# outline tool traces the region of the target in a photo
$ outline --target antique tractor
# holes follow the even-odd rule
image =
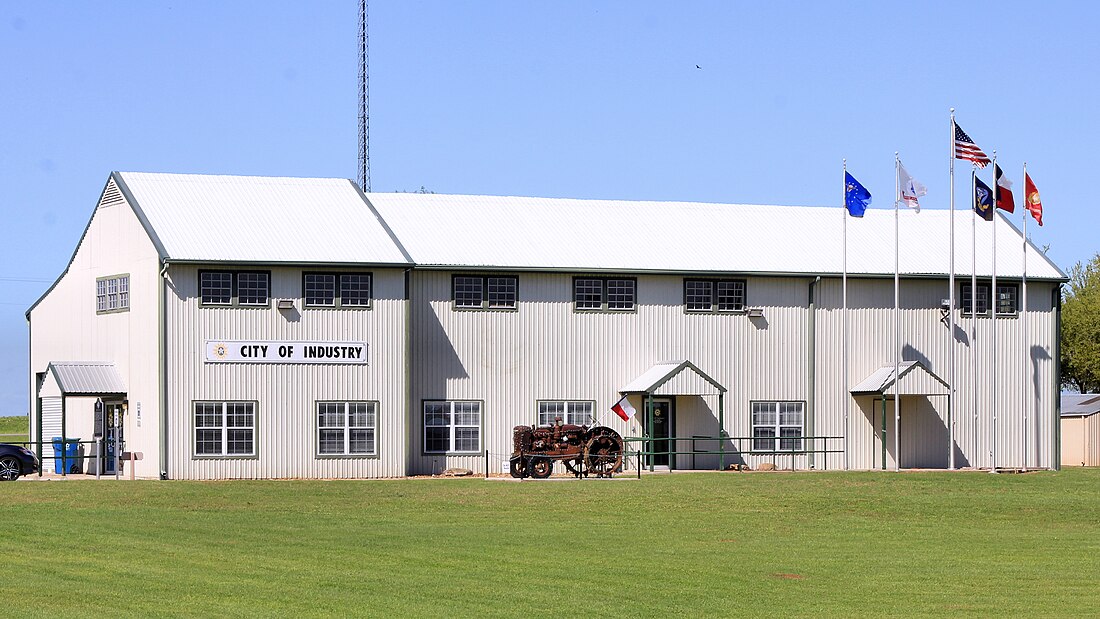
[[[561,460],[567,470],[579,478],[591,475],[598,477],[608,477],[622,469],[624,442],[620,435],[611,428],[600,426],[592,427],[564,424],[559,421],[552,426],[516,426],[513,431],[514,451],[510,459],[510,474],[516,478],[532,477],[542,479],[551,476],[554,461]]]

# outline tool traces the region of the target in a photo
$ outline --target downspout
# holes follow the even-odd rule
[[[165,257],[160,271],[158,305],[158,355],[160,392],[159,401],[159,421],[160,425],[159,440],[159,454],[160,476],[162,480],[168,480],[168,380],[166,315],[167,303],[167,275],[169,263]]]
[[[408,476],[411,464],[412,454],[417,452],[411,443],[412,427],[413,423],[411,415],[413,392],[413,375],[411,332],[412,313],[411,300],[411,268],[406,268],[404,273],[404,352],[405,400],[403,410],[405,431],[404,432],[403,443],[405,451],[401,476]]]
[[[808,292],[807,337],[807,380],[806,391],[807,424],[806,433],[810,438],[810,448],[808,454],[808,468],[815,469],[815,452],[816,442],[814,430],[815,411],[816,367],[815,300],[814,294],[816,285],[821,281],[821,276],[817,276],[809,283]]]
[[[1053,379],[1052,391],[1054,407],[1053,426],[1052,457],[1051,469],[1056,470],[1061,470],[1061,444],[1060,421],[1061,412],[1060,399],[1061,376],[1060,363],[1060,338],[1062,330],[1062,303],[1061,284],[1057,284],[1052,291],[1052,303],[1055,313],[1053,341]]]

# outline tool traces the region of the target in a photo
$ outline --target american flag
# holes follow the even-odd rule
[[[955,158],[972,161],[978,168],[983,168],[992,161],[989,158],[957,124],[954,124],[954,131],[955,143],[954,141]]]

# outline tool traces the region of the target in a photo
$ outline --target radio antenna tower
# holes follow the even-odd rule
[[[361,189],[365,192],[371,192],[369,165],[368,141],[369,137],[368,88],[368,55],[367,0],[360,0],[359,21],[359,100],[358,123],[358,182]]]

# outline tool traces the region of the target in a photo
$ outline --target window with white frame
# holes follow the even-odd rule
[[[584,425],[590,426],[594,424],[593,410],[595,402],[589,401],[538,401],[538,425],[542,426],[555,425],[557,419],[561,419],[563,424]]]
[[[776,451],[801,451],[803,447],[804,425],[804,403],[788,401],[752,402],[752,424],[753,450],[769,452]]]
[[[96,279],[96,313],[109,313],[129,310],[129,274],[100,278]]]
[[[494,276],[454,275],[453,280],[453,298],[455,307],[461,309],[515,309],[517,305],[517,276]]]
[[[745,296],[746,284],[745,280],[684,279],[684,301],[685,309],[690,312],[738,312],[745,309]]]
[[[990,298],[991,282],[978,282],[974,298],[975,306],[972,307],[971,295],[973,290],[971,284],[967,283],[962,284],[959,305],[962,315],[969,315],[973,313],[980,315],[988,315],[990,310]],[[995,301],[997,316],[1009,316],[1016,315],[1018,311],[1018,285],[1014,283],[1006,283],[998,282]]]
[[[371,273],[303,273],[303,293],[305,306],[314,308],[325,307],[333,308],[338,307],[370,308],[371,296]]]
[[[317,434],[318,456],[365,456],[376,455],[376,436],[377,402],[317,402]]]
[[[228,401],[224,402],[194,402],[194,455],[201,457],[246,457],[255,455],[256,407],[254,402]]]
[[[636,280],[632,278],[604,278],[576,277],[574,281],[574,306],[576,310],[585,311],[634,311],[636,304]]]
[[[245,306],[268,306],[270,297],[270,273],[266,271],[208,271],[204,270],[199,272],[200,301],[202,305]]]
[[[424,453],[478,453],[481,449],[481,401],[426,401],[423,406],[424,414]]]

